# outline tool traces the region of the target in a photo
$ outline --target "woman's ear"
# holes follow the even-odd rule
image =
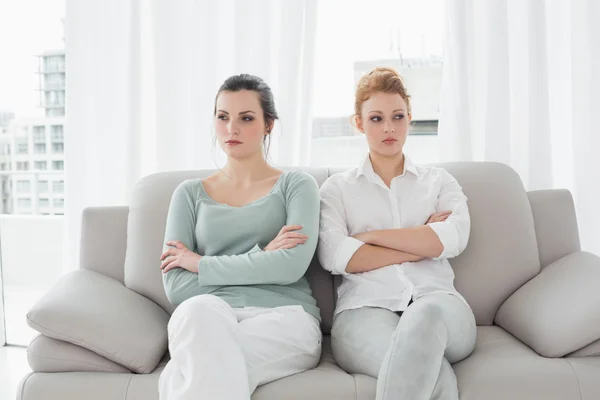
[[[269,135],[272,131],[274,127],[274,120],[270,120],[267,124],[266,127],[266,131],[265,135]]]
[[[352,118],[354,118],[354,121],[357,128],[361,133],[364,133],[364,129],[363,122],[361,117],[357,115],[356,115]]]

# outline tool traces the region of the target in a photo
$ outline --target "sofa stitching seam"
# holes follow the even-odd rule
[[[34,373],[35,372],[33,372],[26,376],[26,377],[22,385],[21,390],[20,397],[18,397],[22,400],[24,398],[23,396],[25,391],[25,387],[29,379]]]
[[[580,382],[578,376],[575,371],[575,370],[572,365],[567,358],[564,358],[564,360],[570,368],[574,375],[578,386],[580,398],[580,400],[583,400],[583,395]]]
[[[130,376],[127,382],[126,388],[125,389],[125,393],[124,400],[127,400],[128,396],[128,391],[130,384],[131,381],[133,377],[133,376],[134,375]]]

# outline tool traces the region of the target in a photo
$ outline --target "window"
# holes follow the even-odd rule
[[[45,154],[46,152],[46,144],[44,143],[35,143],[34,146],[34,153],[37,154]]]
[[[56,193],[63,193],[64,191],[64,181],[60,180],[61,181],[54,181],[53,184],[53,192]]]
[[[51,128],[51,137],[52,141],[62,141],[64,140],[64,136],[63,127],[62,125],[52,125]]]
[[[3,195],[0,201],[1,267],[3,274],[0,284],[3,297],[4,312],[0,311],[0,335],[10,345],[26,346],[38,334],[26,324],[26,313],[63,275],[67,254],[63,244],[66,223],[63,217],[56,217],[56,210],[64,212],[63,208],[53,209],[51,180],[63,179],[64,171],[50,171],[53,166],[47,154],[52,152],[52,134],[60,142],[62,130],[67,130],[64,105],[66,85],[65,40],[64,19],[66,2],[62,0],[35,0],[24,2],[11,2],[10,7],[0,0],[0,64],[4,65],[0,86],[1,108],[15,111],[10,133],[4,134],[0,130],[0,161],[12,174],[3,173],[5,178],[0,180],[0,191]],[[54,103],[46,104],[46,92],[54,92]],[[18,148],[25,153],[18,154],[17,143],[27,144]],[[29,193],[19,193],[18,189],[25,190],[29,184]],[[16,375],[25,375],[25,371],[14,370]],[[58,160],[63,155],[55,154],[54,159]],[[29,181],[17,187],[20,180]],[[42,173],[33,173],[34,168]]]
[[[55,170],[64,170],[64,161],[60,160],[54,160],[56,161],[52,161],[52,169]]]
[[[65,87],[65,74],[61,72],[57,72],[53,73],[47,73],[45,76],[45,83],[44,88],[45,90],[64,89]]]
[[[21,208],[31,208],[31,199],[18,199],[17,202],[18,207]]]
[[[31,183],[30,181],[20,180],[18,181],[17,182],[17,192],[20,193],[29,193],[31,190]]]
[[[19,154],[27,154],[28,152],[28,144],[26,143],[17,143],[16,146],[16,153]]]
[[[55,153],[63,153],[64,151],[64,144],[62,143],[53,143],[52,146],[52,152]]]
[[[34,138],[36,138],[40,137],[45,138],[46,127],[44,126],[33,126],[33,134]]]
[[[0,163],[0,170],[4,171],[5,169],[6,171],[7,165],[6,163]]]
[[[41,193],[47,193],[49,190],[49,185],[48,181],[44,180],[45,181],[38,181],[38,191]]]
[[[33,134],[33,138],[34,142],[45,142],[46,139],[45,134],[45,130],[40,130],[38,131],[34,131]]]
[[[53,55],[45,57],[44,62],[44,72],[48,73],[65,72],[65,59],[64,55]]]
[[[414,121],[411,123],[410,132],[411,135],[437,135],[438,129],[438,120],[427,121],[426,119],[422,121]]]
[[[361,77],[377,67],[392,67],[400,73],[411,96],[412,121],[406,148],[414,162],[420,163],[437,162],[437,152],[429,150],[437,145],[437,122],[439,118],[439,97],[441,89],[443,51],[444,0],[372,0],[367,8],[363,1],[349,0],[344,3],[345,18],[339,19],[340,2],[327,1],[317,2],[317,27],[313,86],[318,95],[314,97],[313,107],[312,134],[310,162],[312,166],[356,166],[364,157],[368,149],[365,137],[357,132],[350,122],[354,107],[356,85]],[[330,29],[334,23],[337,29]]]
[[[45,106],[48,107],[56,107],[63,108],[65,104],[65,92],[61,90],[55,90],[51,91],[46,91],[45,94]]]
[[[64,206],[64,199],[62,198],[56,198],[53,200],[54,206],[54,207],[59,208],[63,208]]]

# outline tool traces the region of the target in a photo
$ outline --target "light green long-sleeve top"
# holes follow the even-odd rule
[[[198,274],[176,267],[163,275],[165,291],[170,302],[177,305],[191,297],[202,294],[210,294],[220,297],[233,307],[273,307],[293,305],[300,305],[309,313],[320,320],[320,315],[307,280],[304,275],[314,255],[318,239],[320,200],[318,186],[313,177],[301,171],[289,171],[281,175],[269,194],[242,207],[234,207],[218,203],[208,196],[200,179],[185,181],[177,187],[172,197],[166,223],[165,242],[178,239],[189,249],[203,256],[198,265]],[[261,250],[277,236],[283,225],[303,225],[301,232],[308,236],[308,241],[291,249],[268,251]]]

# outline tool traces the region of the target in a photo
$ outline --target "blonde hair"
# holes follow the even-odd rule
[[[377,67],[369,73],[361,77],[358,83],[355,96],[355,116],[360,117],[364,102],[370,98],[375,92],[395,93],[399,94],[404,100],[407,106],[407,113],[411,115],[410,97],[407,93],[403,80],[397,71],[392,68],[382,67]]]

